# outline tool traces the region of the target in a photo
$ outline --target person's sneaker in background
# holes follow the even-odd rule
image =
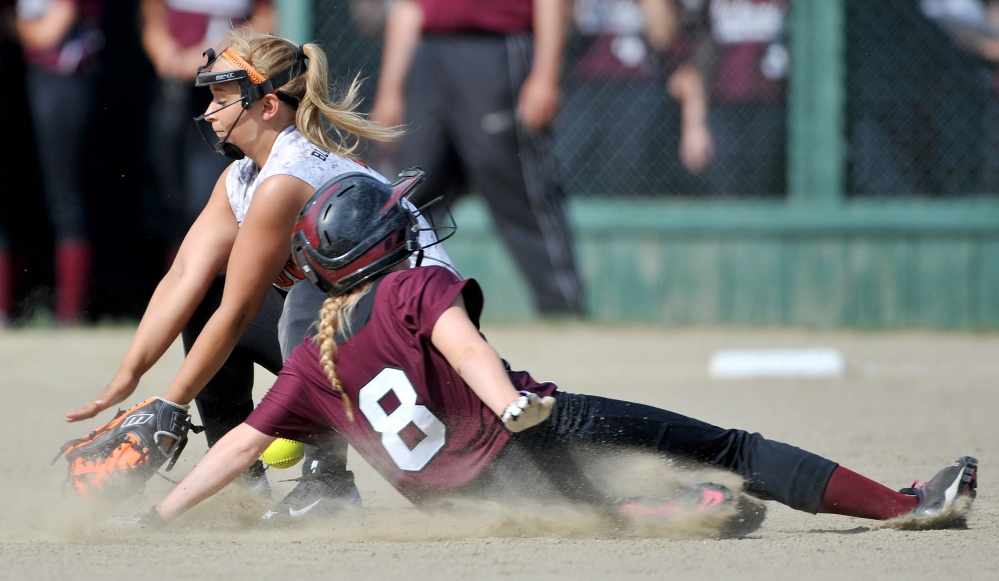
[[[236,482],[254,495],[266,499],[271,498],[271,490],[266,473],[267,468],[262,461],[258,460],[243,473],[237,477]]]

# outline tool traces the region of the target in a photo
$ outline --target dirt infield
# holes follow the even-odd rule
[[[64,424],[62,414],[94,396],[114,372],[133,330],[0,331],[0,386],[5,400],[0,412],[0,579],[402,579],[754,579],[999,579],[999,496],[992,475],[999,464],[999,335],[916,332],[876,333],[770,330],[663,329],[577,325],[488,327],[485,334],[514,367],[530,369],[537,379],[555,380],[563,390],[603,395],[656,405],[727,427],[744,428],[818,453],[897,489],[930,476],[960,455],[974,455],[981,461],[979,495],[965,529],[929,531],[884,530],[871,521],[828,515],[813,516],[770,503],[762,528],[743,539],[712,540],[689,528],[647,532],[606,530],[587,514],[529,510],[521,516],[493,510],[431,518],[412,508],[355,455],[350,461],[366,504],[362,516],[328,526],[273,530],[258,526],[259,515],[271,504],[230,488],[161,531],[123,530],[107,524],[108,515],[145,508],[161,497],[172,484],[156,477],[141,496],[115,508],[84,506],[64,487],[65,461],[49,465],[61,444],[111,419],[109,411],[88,423]],[[843,378],[719,380],[708,377],[708,358],[719,348],[832,347],[844,354],[848,370]],[[180,346],[176,345],[147,376],[132,399],[136,402],[161,392],[181,361]],[[204,437],[196,435],[169,477],[182,477],[204,453]],[[268,471],[275,497],[289,490],[295,469]],[[259,399],[272,379],[260,370],[256,395]]]

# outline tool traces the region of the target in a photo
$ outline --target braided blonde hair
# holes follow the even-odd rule
[[[371,288],[371,281],[356,287],[355,291],[325,299],[323,306],[320,311],[318,333],[314,339],[320,350],[320,362],[331,384],[340,395],[348,418],[352,423],[354,419],[352,404],[342,385],[337,373],[337,360],[338,347],[335,338],[338,329],[343,325],[344,330],[348,335],[351,330],[349,326],[351,315],[357,303]]]
[[[280,92],[295,98],[300,102],[296,114],[296,125],[301,133],[313,144],[341,156],[350,156],[359,147],[361,138],[377,141],[390,141],[402,132],[397,128],[388,128],[368,120],[366,116],[356,110],[361,100],[359,94],[361,82],[358,76],[354,77],[339,102],[331,100],[326,55],[320,47],[312,42],[301,46],[309,61],[308,71],[280,87]],[[296,59],[294,51],[280,38],[244,27],[229,32],[227,37],[231,48],[254,69],[267,78],[292,65]]]

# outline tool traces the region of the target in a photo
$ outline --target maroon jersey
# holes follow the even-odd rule
[[[229,29],[247,24],[257,6],[272,4],[272,0],[164,0],[169,33],[180,46],[186,48],[194,46],[205,47],[218,43]]]
[[[498,455],[511,436],[497,416],[487,408],[431,343],[431,334],[440,315],[462,294],[470,316],[477,326],[482,304],[482,294],[475,280],[462,281],[444,267],[430,266],[387,274],[357,305],[352,336],[341,342],[337,358],[338,376],[354,407],[354,422],[348,421],[341,397],[332,387],[319,363],[319,348],[308,339],[290,355],[274,386],[246,422],[265,434],[316,444],[327,426],[334,427],[394,488],[415,503],[449,495],[471,481]],[[535,382],[526,372],[510,372],[510,378],[516,388],[545,396],[555,392],[555,384]],[[363,321],[370,307],[370,319]]]
[[[33,66],[64,74],[71,74],[84,70],[93,63],[104,44],[104,38],[101,29],[101,23],[105,8],[105,0],[58,0],[74,5],[77,11],[76,20],[70,27],[56,45],[45,50],[25,50],[25,61]],[[50,7],[49,3],[40,3],[44,7]],[[42,17],[40,12],[36,17]]]
[[[791,0],[709,0],[709,5],[712,36],[719,47],[720,53],[712,84],[712,98],[718,102],[779,104],[785,100],[786,88],[787,56],[783,45],[779,44],[785,27]]]
[[[418,0],[424,14],[423,31],[430,33],[466,33],[470,32],[510,34],[515,33],[529,33],[533,31],[533,0],[490,0],[486,2],[475,0]]]

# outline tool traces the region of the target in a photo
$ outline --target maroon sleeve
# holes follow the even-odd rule
[[[429,340],[436,322],[446,309],[450,307],[458,295],[462,294],[470,319],[478,327],[483,304],[482,292],[477,282],[472,279],[461,280],[448,269],[438,266],[427,266],[402,271],[386,278],[382,286],[387,285],[388,299],[395,315],[404,326],[419,336]]]
[[[306,339],[287,359],[275,383],[247,419],[245,423],[265,434],[317,445],[326,439],[321,435],[328,432],[329,424],[320,411],[324,407],[317,401],[327,389],[328,381],[318,363],[318,349],[310,339]]]

